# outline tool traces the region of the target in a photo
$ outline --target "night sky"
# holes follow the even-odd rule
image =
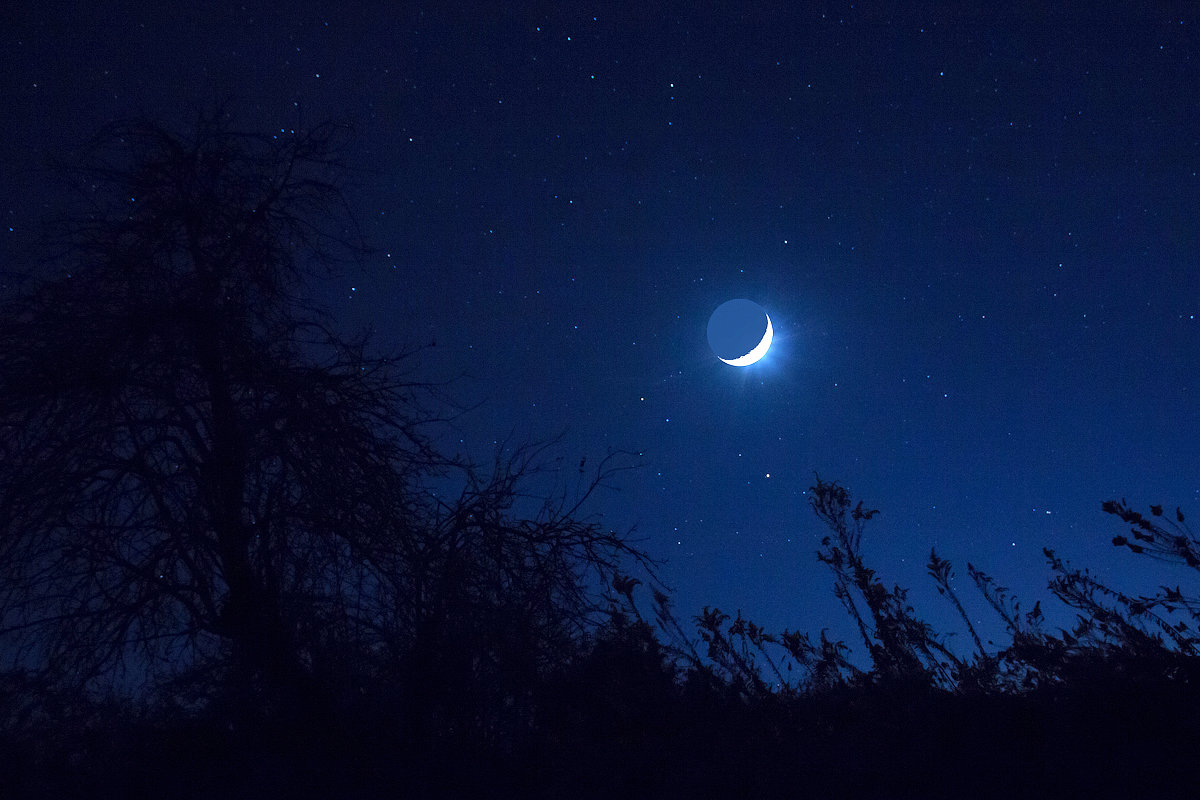
[[[681,619],[709,605],[744,614],[769,629],[830,630],[866,659],[815,551],[826,532],[807,505],[815,471],[882,512],[866,526],[864,554],[886,584],[908,586],[916,610],[967,653],[967,632],[924,573],[931,547],[954,563],[962,601],[998,644],[1009,641],[967,575],[968,560],[1016,592],[1026,610],[1039,598],[1054,629],[1075,619],[1046,589],[1045,546],[1131,595],[1194,575],[1112,547],[1122,523],[1101,511],[1102,500],[1126,498],[1139,511],[1156,502],[1200,516],[1200,379],[1195,368],[1200,355],[1200,17],[1193,11],[1071,16],[1036,5],[1004,16],[862,10],[862,4],[785,4],[809,9],[775,13],[548,3],[526,12],[447,4],[262,3],[217,1],[193,4],[14,3],[1,16],[4,136],[0,142],[1,255],[7,264],[28,260],[41,218],[59,208],[62,192],[40,165],[48,155],[67,156],[109,120],[143,113],[185,132],[200,111],[231,98],[241,129],[280,134],[333,117],[353,121],[346,194],[376,254],[317,291],[349,331],[371,324],[380,350],[435,343],[418,356],[422,378],[463,377],[450,392],[464,403],[487,402],[460,420],[444,445],[486,461],[497,444],[557,436],[568,480],[581,457],[598,464],[609,448],[641,452],[641,469],[624,473],[587,508],[615,530],[631,529],[664,568]],[[719,362],[705,339],[709,314],[729,298],[750,298],[768,311],[776,337],[765,359],[744,369]]]

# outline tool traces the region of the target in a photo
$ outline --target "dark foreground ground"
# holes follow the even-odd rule
[[[754,704],[717,698],[659,703],[566,704],[545,715],[542,729],[517,741],[495,737],[490,741],[405,741],[382,706],[350,716],[264,721],[231,730],[228,721],[122,722],[97,718],[67,726],[46,724],[35,735],[7,736],[0,748],[0,796],[18,798],[87,797],[257,799],[272,797],[411,798],[434,797],[609,798],[786,797],[1159,798],[1200,796],[1200,703],[1190,687],[1111,684],[1028,695],[966,698],[907,691],[850,690],[820,699],[786,702],[773,697]]]

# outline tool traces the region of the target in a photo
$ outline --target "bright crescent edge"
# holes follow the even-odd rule
[[[768,313],[767,318],[767,327],[762,340],[749,353],[734,359],[719,359],[726,363],[735,366],[748,366],[760,360],[766,353],[770,346],[773,336],[773,329],[771,321]]]

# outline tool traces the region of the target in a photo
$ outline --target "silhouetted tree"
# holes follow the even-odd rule
[[[412,380],[397,367],[410,352],[370,358],[364,337],[346,339],[302,293],[308,279],[331,269],[338,255],[365,252],[346,238],[352,227],[336,182],[339,126],[273,137],[237,132],[221,113],[202,117],[193,136],[180,136],[146,120],[116,124],[100,135],[76,175],[91,208],[71,218],[60,257],[0,316],[0,642],[12,665],[41,667],[76,685],[118,677],[123,667],[160,679],[229,668],[235,686],[260,686],[293,697],[350,670],[396,670],[415,680],[450,674],[448,658],[474,675],[476,684],[497,685],[485,672],[529,673],[599,612],[599,602],[584,589],[583,572],[612,570],[622,554],[653,565],[621,536],[581,517],[581,504],[619,468],[616,453],[575,496],[552,495],[528,514],[522,504],[540,452],[526,447],[488,471],[435,452],[428,436],[443,400],[435,387]],[[466,487],[456,496],[445,496],[453,483]]]
[[[0,418],[4,431],[2,549],[4,632],[63,677],[84,683],[137,655],[151,672],[196,662],[227,644],[242,672],[278,686],[291,685],[302,672],[294,622],[310,613],[320,615],[347,584],[329,586],[329,569],[350,569],[343,555],[367,529],[353,518],[382,513],[378,499],[394,496],[388,464],[429,450],[417,438],[388,439],[373,432],[377,410],[406,396],[302,309],[295,295],[305,269],[297,253],[322,246],[323,234],[305,217],[328,212],[337,200],[336,187],[320,174],[330,165],[333,126],[281,140],[231,131],[221,117],[204,118],[190,140],[147,122],[118,123],[98,136],[77,175],[92,206],[66,223],[62,264],[6,308],[0,327]],[[302,360],[301,339],[314,332],[332,360],[318,367]],[[392,424],[403,432],[411,419]]]

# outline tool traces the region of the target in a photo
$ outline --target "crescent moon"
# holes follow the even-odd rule
[[[733,359],[718,358],[725,363],[736,366],[748,366],[758,361],[765,355],[769,348],[773,337],[773,330],[769,315],[767,315],[767,327],[762,339],[751,351],[744,355]]]

